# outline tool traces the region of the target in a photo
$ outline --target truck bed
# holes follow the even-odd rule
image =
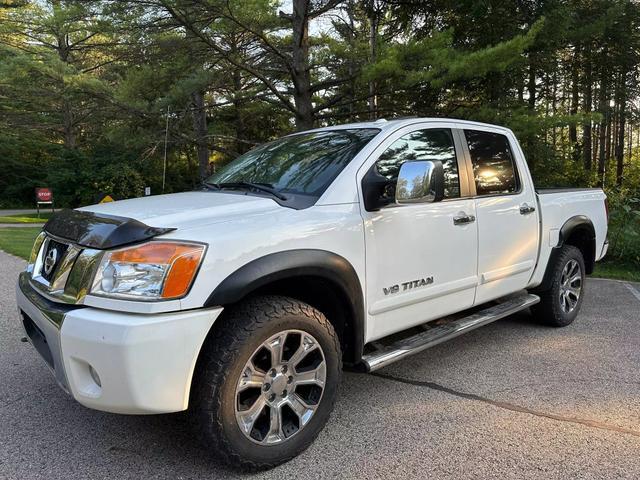
[[[603,257],[606,251],[605,246],[607,230],[607,216],[604,204],[606,196],[601,188],[548,188],[546,189],[536,189],[540,216],[540,244],[538,264],[530,282],[530,287],[538,285],[542,280],[552,249],[558,244],[560,231],[565,222],[574,217],[586,217],[593,225],[596,238],[595,255],[596,262]]]

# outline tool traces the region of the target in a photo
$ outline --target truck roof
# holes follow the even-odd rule
[[[508,128],[498,125],[472,121],[452,118],[438,117],[400,117],[402,118],[384,119],[379,119],[375,121],[350,123],[317,128],[307,131],[322,131],[340,129],[367,128],[374,128],[382,130],[394,130],[400,127],[416,123],[429,122],[454,122],[472,126],[505,130],[505,132],[511,132]]]

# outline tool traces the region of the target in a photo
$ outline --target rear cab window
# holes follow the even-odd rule
[[[510,146],[508,138],[504,134],[475,130],[464,129],[464,133],[469,150],[477,196],[508,194],[517,193],[520,189],[520,183],[513,153]]]

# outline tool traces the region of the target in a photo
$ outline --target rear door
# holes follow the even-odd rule
[[[478,285],[475,303],[479,304],[525,288],[533,272],[537,258],[539,239],[539,230],[536,198],[524,159],[513,135],[500,130],[465,128],[460,132],[466,151],[468,174],[473,180],[471,187],[475,190],[475,205],[478,227]]]
[[[406,127],[395,133],[382,143],[359,172],[359,186],[364,175],[372,168],[395,183],[402,163],[413,160],[440,160],[445,170],[445,198],[442,202],[399,205],[394,203],[394,189],[390,189],[391,203],[378,211],[366,211],[361,201],[365,227],[367,304],[369,316],[367,342],[447,314],[472,306],[477,282],[477,235],[474,200],[468,196],[466,170],[462,168],[462,147],[457,134],[449,125],[431,123]],[[469,222],[460,222],[459,217],[469,217]]]

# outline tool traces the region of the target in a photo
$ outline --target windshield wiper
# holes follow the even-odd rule
[[[222,189],[227,188],[234,189],[238,188],[251,189],[260,191],[268,193],[277,198],[283,201],[289,200],[286,196],[280,193],[272,186],[267,184],[250,182],[240,181],[242,182],[225,182],[217,184],[208,183],[208,185]]]
[[[202,182],[201,186],[207,189],[208,190],[221,190],[221,186],[215,183],[209,182],[204,181],[206,182]]]

